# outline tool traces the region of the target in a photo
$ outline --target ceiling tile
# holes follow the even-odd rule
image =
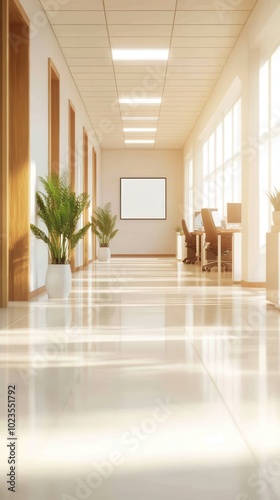
[[[89,10],[99,10],[103,11],[103,4],[102,0],[68,0],[64,3],[57,0],[56,2],[48,0],[39,0],[46,11],[58,11],[56,10],[62,11],[66,10],[69,11],[76,10],[74,11]]]
[[[165,76],[166,72],[166,64],[161,64],[147,65],[149,64],[139,66],[135,64],[136,65],[127,65],[123,64],[125,65],[115,65],[115,73],[116,75],[125,74],[129,74],[133,75],[145,72],[146,75],[150,75],[154,76],[155,80],[157,77],[160,79]]]
[[[153,37],[149,36],[145,37],[138,37],[129,36],[125,37],[110,37],[111,47],[121,49],[130,48],[167,48],[168,50],[170,43],[170,37]]]
[[[171,48],[181,48],[185,47],[192,48],[197,47],[206,48],[231,48],[236,44],[237,37],[213,37],[207,36],[195,37],[187,36],[185,37],[173,37],[171,44]]]
[[[97,104],[101,104],[104,105],[104,104],[108,105],[110,102],[110,97],[107,97],[104,96],[100,97],[95,97],[95,99],[90,101],[89,100],[85,98],[84,100],[87,105],[87,109],[90,111],[91,109],[96,107]]]
[[[232,50],[228,48],[211,48],[205,47],[203,48],[172,48],[170,51],[170,57],[172,58],[191,57],[198,57],[196,58],[205,57],[222,57],[227,58]]]
[[[112,11],[121,10],[169,10],[174,10],[176,5],[176,0],[104,0],[106,11],[114,10]]]
[[[63,52],[66,58],[95,58],[99,59],[103,58],[104,61],[108,60],[108,63],[111,64],[111,52],[109,48],[95,48],[73,47],[69,48],[65,47],[67,48],[63,48]]]
[[[146,36],[150,37],[154,36],[155,37],[159,36],[160,37],[170,37],[172,32],[172,25],[147,25],[143,24],[127,25],[128,24],[114,25],[113,24],[108,26],[110,37],[116,37],[120,36],[127,37],[146,37]]]
[[[175,24],[178,25],[199,25],[203,24],[208,25],[218,25],[237,24],[243,25],[246,21],[249,15],[250,15],[250,11],[224,11],[222,16],[220,11],[176,11]]]
[[[111,98],[111,97],[115,98],[117,95],[116,91],[104,91],[104,93],[102,93],[102,96],[101,95],[96,93],[97,92],[92,92],[92,95],[89,97],[84,97],[84,101],[86,105],[90,105],[93,101],[94,103],[97,98],[99,99],[100,97],[105,97],[106,96]]]
[[[147,24],[162,25],[172,25],[174,18],[174,11],[144,11],[107,11],[107,21],[108,25],[118,25],[122,24],[137,25]]]
[[[237,0],[232,1],[220,0],[215,0],[206,2],[206,0],[178,0],[177,7],[178,10],[207,10],[205,11],[214,10],[216,11],[221,10],[251,10],[255,5],[257,0]]]
[[[183,90],[178,90],[176,91],[167,89],[164,93],[164,97],[179,95],[179,94],[183,96],[186,95],[192,97],[198,96],[199,97],[205,97],[209,96],[209,92],[206,91],[208,90],[200,90],[198,89],[194,91],[185,89]]]
[[[125,90],[130,91],[141,94],[145,92],[147,92],[151,93],[151,91],[161,92],[162,89],[164,85],[164,83],[156,83],[158,84],[152,86],[144,85],[143,86],[142,82],[137,83],[133,82],[128,83],[124,81],[117,81],[117,86],[120,92],[127,91]]]
[[[142,83],[146,81],[147,76],[147,72],[143,71],[142,73],[127,73],[129,72],[123,73],[116,73],[116,80],[119,82],[125,81],[128,82],[135,82]]]
[[[107,29],[105,24],[100,25],[96,24],[90,24],[86,25],[82,24],[58,24],[53,26],[54,32],[59,38],[64,37],[107,37]]]
[[[74,48],[80,47],[87,48],[109,48],[110,46],[108,37],[83,37],[79,36],[81,37],[58,37],[58,39],[59,43],[62,48],[67,48],[65,47]]]
[[[231,36],[238,37],[240,33],[242,26],[241,24],[235,25],[226,25],[222,24],[210,25],[204,24],[198,23],[200,24],[194,25],[178,24],[174,26],[173,37],[189,36],[196,37],[201,37],[206,36],[204,37],[213,36],[220,37]]]
[[[205,74],[219,76],[220,72],[219,68],[210,66],[197,68],[198,67],[186,66],[175,66],[171,67],[170,64],[167,69],[167,75],[171,75],[180,74],[185,76],[190,74],[190,78],[193,74]]]
[[[82,82],[80,81],[76,83],[78,83],[78,87],[82,90],[90,90],[94,91],[99,88],[100,88],[100,86],[99,82],[90,82],[86,81]],[[116,85],[113,83],[107,83],[103,82],[102,84],[104,92],[106,90],[114,90],[116,89]]]
[[[105,24],[105,17],[104,12],[100,11],[65,11],[63,12],[56,12],[54,17],[52,12],[47,12],[47,15],[50,21],[53,25],[67,24],[74,25],[79,25],[83,24],[88,25],[92,24],[93,25]]]
[[[192,74],[169,74],[169,72],[166,78],[166,82],[171,82],[176,85],[177,84],[182,84],[180,83],[187,85],[192,84],[196,84],[198,85],[207,83],[211,84],[215,83],[217,79],[214,77],[212,77],[207,74],[198,74],[200,75]]]
[[[219,67],[223,67],[226,62],[226,58],[218,58],[214,57],[204,58],[200,57],[202,58],[181,58],[171,59],[169,63],[169,66],[181,66],[185,67],[190,66],[202,67],[204,66]]]
[[[113,72],[112,74],[101,73],[97,74],[89,73],[78,73],[72,72],[76,82],[83,81],[89,81],[96,82],[99,86],[99,90],[102,91],[102,86],[104,82],[107,82],[113,80],[115,81]]]
[[[69,66],[84,66],[88,67],[89,66],[112,67],[112,63],[111,59],[107,58],[97,58],[83,57],[85,58],[77,57],[71,57],[71,56],[66,58],[67,62],[68,62]]]
[[[83,74],[96,75],[98,79],[100,77],[97,75],[102,75],[104,74],[109,75],[113,75],[114,73],[112,64],[111,66],[98,66],[90,64],[89,66],[85,65],[76,66],[71,63],[69,66],[73,75],[79,74]],[[70,59],[68,62],[73,60]]]
[[[196,85],[183,85],[185,84],[179,85],[175,85],[172,83],[170,83],[166,82],[165,87],[165,92],[169,90],[172,90],[173,92],[182,91],[184,88],[185,90],[185,91],[189,93],[190,91],[195,90],[206,91],[204,90],[209,91],[214,87],[211,85],[200,85],[202,84]]]

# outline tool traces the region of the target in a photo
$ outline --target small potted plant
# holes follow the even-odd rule
[[[70,254],[80,240],[86,233],[91,225],[89,222],[81,228],[77,230],[77,225],[84,209],[89,206],[89,196],[86,192],[78,195],[72,190],[66,173],[60,176],[57,174],[51,174],[45,178],[38,177],[43,185],[45,192],[37,191],[36,193],[37,215],[44,223],[47,229],[47,233],[33,224],[30,224],[31,231],[37,239],[41,240],[47,245],[49,252],[49,263],[46,278],[46,287],[49,298],[68,298],[71,290],[71,281]]]
[[[111,203],[109,202],[105,204],[104,208],[98,206],[92,217],[92,231],[97,237],[99,242],[98,259],[100,261],[110,261],[110,252],[109,243],[114,236],[116,235],[119,229],[115,229],[117,215],[112,216],[111,209]]]
[[[176,225],[175,228],[176,233],[177,237],[176,244],[176,256],[177,260],[181,260],[183,259],[184,247],[184,235],[182,227],[180,225]]]
[[[276,226],[280,226],[280,191],[279,191],[275,188],[274,187],[274,191],[270,192],[266,191],[265,193],[266,193],[274,209],[273,214],[272,212],[273,221]]]
[[[183,235],[183,230],[181,226],[180,225],[176,225],[175,228],[176,233],[181,236]]]

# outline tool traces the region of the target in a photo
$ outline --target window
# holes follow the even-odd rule
[[[193,181],[194,183],[193,174],[193,161],[192,157],[185,159],[185,172],[184,191],[186,194],[184,210],[183,216],[187,223],[189,230],[192,230],[193,226],[194,206],[194,190]]]
[[[230,109],[216,128],[203,145],[203,193],[206,206],[217,207],[222,218],[226,215],[226,206],[228,202],[241,202],[242,171],[241,144],[241,99],[240,97],[231,109]]]
[[[259,76],[259,201],[259,221],[260,243],[265,246],[266,234],[270,229],[271,219],[271,205],[264,191],[271,191],[273,187],[280,188],[279,181],[280,132],[280,96],[279,92],[280,84],[280,47],[278,47],[274,53],[261,65]]]

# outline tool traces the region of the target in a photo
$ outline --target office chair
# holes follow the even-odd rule
[[[218,228],[215,226],[212,214],[210,209],[201,209],[201,213],[205,232],[205,236],[206,252],[211,252],[211,256],[210,261],[202,267],[202,271],[210,272],[211,268],[218,265],[218,261],[216,258],[218,255]],[[226,256],[231,257],[232,245],[232,235],[222,234],[221,237],[221,257]],[[222,270],[230,271],[232,268],[232,264],[231,260],[222,260],[221,264]]]
[[[195,263],[197,259],[196,252],[196,238],[194,234],[189,232],[186,223],[184,219],[182,219],[182,227],[185,237],[185,246],[187,249],[187,257],[182,261],[187,264],[189,263],[193,264]]]

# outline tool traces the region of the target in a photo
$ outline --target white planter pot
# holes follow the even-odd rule
[[[184,247],[185,239],[184,235],[180,235],[180,233],[176,233],[177,237],[176,254],[177,261],[178,260],[182,260],[184,255]]]
[[[71,289],[71,285],[72,277],[71,271],[70,264],[49,264],[46,276],[46,288],[49,298],[62,298],[64,299],[69,297]]]
[[[276,226],[279,226],[280,224],[280,211],[273,211],[272,213],[273,221]]]
[[[110,259],[110,248],[108,247],[99,247],[98,252],[98,260],[102,262],[108,262]]]

